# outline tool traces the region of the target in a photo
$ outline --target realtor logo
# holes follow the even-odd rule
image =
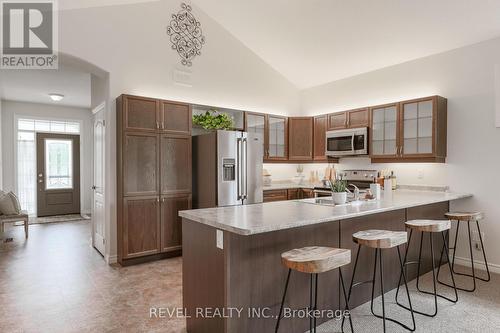
[[[57,17],[56,4],[55,0],[33,0],[29,1],[9,0],[0,0],[2,22],[1,25],[1,61],[0,68],[7,69],[57,69]]]

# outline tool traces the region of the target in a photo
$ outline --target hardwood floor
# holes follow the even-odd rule
[[[182,307],[182,258],[176,258],[124,268],[117,266],[108,266],[100,255],[90,246],[91,225],[89,221],[71,222],[30,226],[30,238],[25,241],[22,227],[6,226],[4,238],[12,236],[13,242],[0,243],[0,332],[144,332],[185,332],[185,319],[150,318],[150,307],[163,307],[167,308]]]

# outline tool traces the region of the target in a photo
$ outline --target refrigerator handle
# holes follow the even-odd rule
[[[242,144],[242,140],[241,138],[237,138],[237,145],[236,162],[236,166],[237,194],[237,200],[241,200],[242,198],[242,192],[241,177],[242,179],[241,164]]]
[[[247,166],[247,147],[248,141],[247,143],[247,138],[243,138],[242,141],[242,147],[243,147],[241,163],[242,173],[242,189],[243,187],[242,196],[242,200],[246,200],[248,195],[247,188],[247,175],[248,171]]]

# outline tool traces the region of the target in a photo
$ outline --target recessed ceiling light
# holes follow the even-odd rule
[[[61,101],[64,97],[64,95],[60,94],[50,93],[49,95],[52,100],[56,102]]]

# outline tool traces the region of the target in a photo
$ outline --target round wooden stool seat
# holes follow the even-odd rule
[[[406,227],[417,231],[426,232],[435,232],[433,233],[442,232],[451,229],[451,220],[410,220],[405,223]]]
[[[351,250],[328,247],[310,246],[312,247],[307,247],[295,249],[282,253],[281,257],[284,265],[290,269],[305,273],[323,273],[340,267],[349,264],[351,261]]]
[[[475,221],[483,219],[483,214],[480,212],[449,212],[444,215],[449,219],[451,220],[462,221]]]
[[[358,244],[373,248],[392,248],[398,246],[407,242],[407,232],[405,231],[374,230],[367,230],[363,231],[360,231],[353,234],[353,241]]]

